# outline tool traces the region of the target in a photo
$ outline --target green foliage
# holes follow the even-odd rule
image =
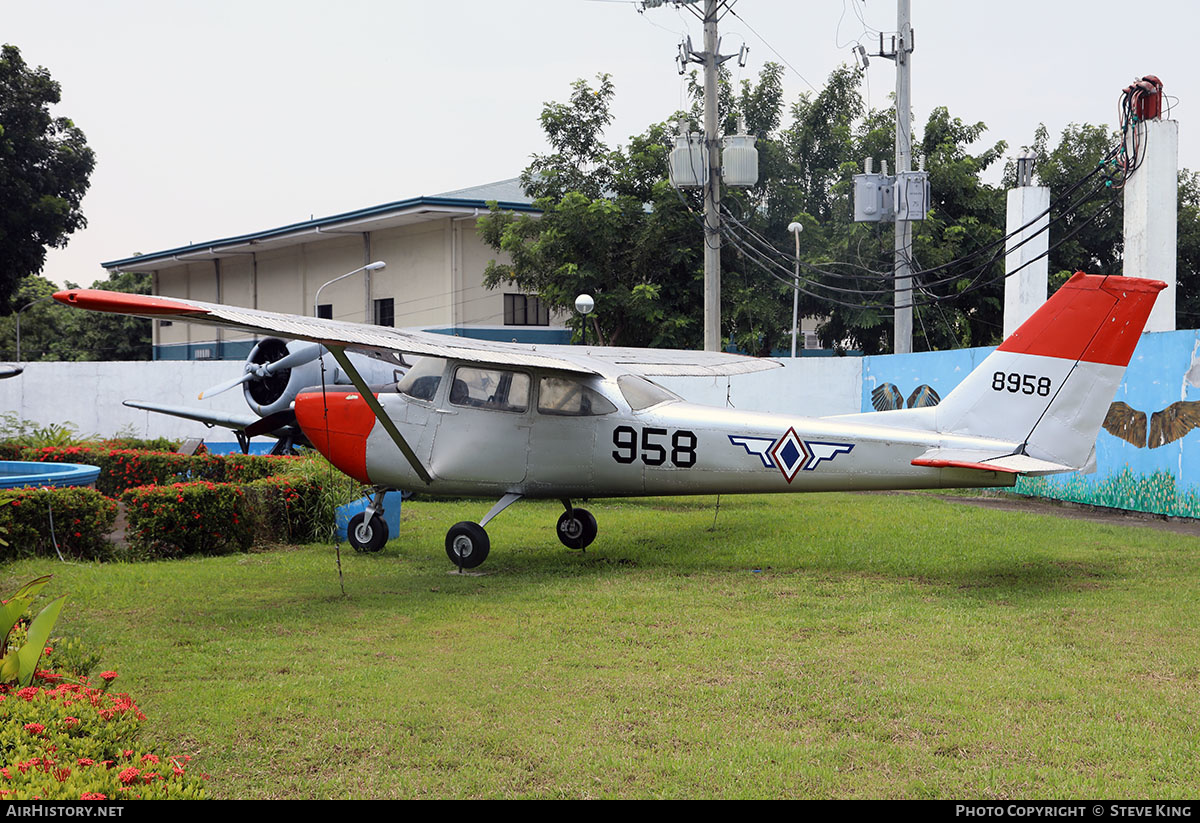
[[[152,355],[151,320],[116,314],[73,311],[45,298],[58,288],[39,275],[28,275],[21,283],[13,303],[15,308],[29,307],[20,313],[21,360],[28,361],[150,360]],[[91,288],[149,295],[152,287],[150,274],[121,272],[93,282]],[[16,359],[16,320],[15,316],[0,317],[0,357]]]
[[[201,779],[187,773],[189,756],[160,757],[139,744],[137,738],[145,715],[127,694],[107,694],[107,685],[116,673],[108,672],[102,687],[63,682],[49,687],[27,687],[0,695],[0,798],[7,800],[75,800],[202,799],[205,795]],[[56,673],[42,672],[56,681]]]
[[[1176,292],[1176,305],[1179,327],[1184,328],[1200,328],[1200,174],[1183,168],[1179,173],[1178,225],[1177,238],[1177,281],[1182,287]]]
[[[63,247],[71,233],[87,225],[80,207],[96,160],[81,130],[68,118],[51,116],[50,107],[60,102],[61,88],[45,68],[29,68],[16,46],[0,46],[0,228],[0,315],[18,308],[11,299],[22,277],[42,271],[47,246]]]
[[[75,445],[86,439],[70,421],[42,425],[21,418],[14,412],[0,413],[0,439],[11,447],[24,448],[30,447],[39,448],[59,447]],[[3,459],[20,459],[6,455]]]
[[[323,520],[322,489],[320,483],[300,477],[282,475],[240,484],[204,482],[142,487],[127,490],[121,497],[128,516],[127,538],[131,553],[137,557],[163,558],[245,551],[252,546],[292,542],[308,542],[325,537],[328,520]]]
[[[0,527],[8,529],[8,545],[0,548],[0,559],[39,556],[56,557],[58,552],[69,557],[99,559],[110,557],[113,549],[106,539],[112,528],[116,515],[117,503],[92,488],[68,487],[64,488],[27,488],[7,490],[0,495]]]
[[[289,463],[286,476],[294,481],[297,487],[305,490],[293,508],[296,523],[311,524],[311,539],[322,542],[334,540],[336,530],[336,509],[363,496],[362,484],[333,467],[323,456],[314,451],[309,451]],[[303,529],[295,530],[289,526],[289,533],[304,534]]]
[[[49,582],[50,576],[43,576],[21,586],[0,608],[0,626],[6,627],[4,643],[0,650],[0,684],[10,685],[15,684],[21,688],[29,686],[38,668],[38,664],[44,653],[53,627],[65,602],[66,595],[59,596],[46,605],[25,625],[18,628],[20,621],[38,593]]]
[[[827,345],[876,353],[890,347],[892,244],[891,226],[852,223],[852,179],[863,157],[887,158],[893,153],[894,125],[890,112],[865,110],[859,90],[861,71],[843,66],[831,73],[824,90],[784,107],[781,65],[767,63],[757,79],[735,89],[726,72],[719,80],[719,115],[724,133],[732,132],[740,115],[757,139],[759,182],[750,188],[723,189],[721,202],[736,222],[722,249],[722,334],[727,342],[751,354],[766,354],[789,347],[794,238],[786,229],[791,221],[804,224],[799,256],[806,262],[800,314],[825,319],[820,334]],[[490,288],[512,283],[565,313],[578,341],[580,320],[571,309],[576,296],[584,291],[596,297],[589,338],[608,344],[697,348],[701,339],[703,256],[699,193],[674,191],[665,180],[674,125],[654,124],[624,147],[610,150],[601,138],[615,90],[603,74],[596,88],[577,80],[568,103],[547,103],[541,123],[554,152],[536,157],[521,179],[542,213],[541,218],[494,211],[478,221],[479,234],[491,247],[509,254],[509,263],[490,262],[483,281]],[[929,156],[935,197],[930,218],[915,228],[916,267],[932,268],[973,253],[1003,234],[1003,193],[981,182],[980,175],[1001,157],[1004,142],[973,153],[967,148],[981,139],[985,126],[965,124],[942,107],[933,111],[915,151]],[[942,302],[916,310],[918,349],[988,344],[998,337],[999,282],[980,286],[1003,272],[999,256],[957,278],[939,273],[921,284],[921,302],[937,296]],[[753,233],[779,251],[766,272],[746,238]],[[690,128],[700,119],[702,89],[693,76]]]
[[[1119,473],[1098,479],[1089,475],[1073,474],[1056,477],[1019,477],[1014,488],[1017,493],[1091,505],[1177,517],[1200,518],[1200,494],[1193,490],[1181,487],[1174,475],[1168,471],[1156,471],[1148,475],[1135,475],[1127,465]]]
[[[1097,174],[1082,187],[1075,188],[1076,183],[1096,170],[1105,155],[1119,140],[1119,135],[1102,125],[1070,124],[1063,131],[1056,146],[1050,149],[1048,129],[1042,124],[1036,129],[1032,145],[1023,148],[1023,154],[1036,154],[1035,174],[1038,182],[1051,189],[1052,219],[1062,217],[1051,230],[1051,245],[1064,241],[1049,253],[1049,270],[1056,286],[1078,270],[1098,274],[1120,274],[1122,270],[1123,232],[1123,199],[1119,191],[1110,189],[1071,210],[1067,207],[1106,178]],[[1005,185],[1015,184],[1015,162],[1006,166]]]

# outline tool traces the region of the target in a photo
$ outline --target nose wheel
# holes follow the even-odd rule
[[[388,527],[386,522],[378,513],[367,519],[364,513],[359,513],[352,518],[348,525],[347,536],[352,547],[359,552],[376,552],[381,550],[387,541],[388,537]]]

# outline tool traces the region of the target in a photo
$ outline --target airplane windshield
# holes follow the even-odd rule
[[[640,376],[627,374],[618,378],[618,386],[626,401],[635,412],[663,402],[682,400],[679,396],[660,386]]]
[[[538,411],[544,414],[568,416],[594,416],[607,414],[617,411],[617,407],[596,391],[574,378],[562,377],[543,377],[539,382]]]
[[[397,390],[401,393],[420,400],[432,400],[436,394],[440,381],[445,370],[445,361],[437,358],[424,357],[420,359],[405,375],[397,385]]]

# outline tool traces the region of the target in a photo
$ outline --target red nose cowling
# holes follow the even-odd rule
[[[309,392],[298,395],[294,405],[297,422],[314,447],[342,472],[364,483],[370,483],[366,468],[366,454],[367,438],[376,422],[374,414],[358,392]]]

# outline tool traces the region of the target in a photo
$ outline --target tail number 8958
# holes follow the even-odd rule
[[[992,387],[993,391],[1007,391],[1011,393],[1022,393],[1028,395],[1048,396],[1050,392],[1052,383],[1051,378],[1028,374],[1008,373],[998,371],[993,374]]]

